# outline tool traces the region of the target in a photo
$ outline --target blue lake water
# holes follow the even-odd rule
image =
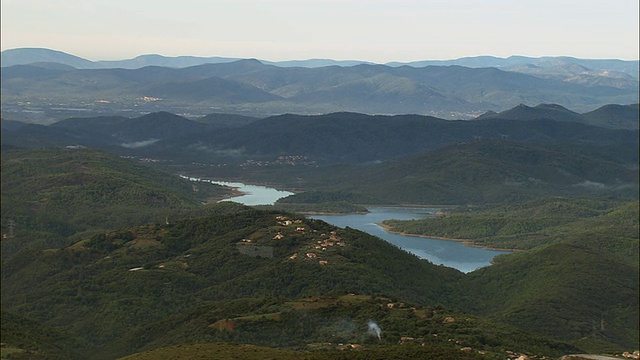
[[[225,199],[222,201],[232,201],[251,206],[260,205],[273,205],[278,199],[294,194],[291,192],[278,190],[276,189],[263,186],[253,185],[249,185],[238,182],[229,182],[200,178],[181,176],[192,181],[205,182],[230,187],[234,188],[244,194],[238,196]]]
[[[377,224],[389,219],[405,220],[420,219],[434,215],[441,208],[370,206],[368,214],[326,215],[315,215],[308,217],[318,219],[339,227],[349,227],[360,230],[381,238],[402,249],[437,265],[442,265],[458,269],[463,272],[470,272],[482,267],[489,266],[496,255],[510,253],[506,251],[491,250],[466,246],[460,242],[411,236],[389,233]],[[183,177],[193,181],[199,181],[232,187],[240,191],[243,195],[226,199],[224,201],[233,201],[248,205],[272,205],[280,198],[288,196],[294,193],[262,186],[248,185],[237,182],[225,182],[199,178]]]
[[[496,255],[510,253],[506,251],[492,250],[467,246],[460,242],[396,234],[390,233],[377,224],[389,219],[406,220],[419,219],[432,216],[440,209],[432,208],[392,207],[383,207],[376,206],[367,208],[371,213],[363,214],[333,215],[315,215],[309,217],[319,219],[331,224],[341,227],[349,227],[363,231],[383,239],[410,253],[414,254],[435,264],[455,268],[463,272],[469,272],[485,266],[489,266],[491,261]]]
[[[225,201],[232,201],[251,206],[258,205],[272,205],[279,199],[293,194],[292,192],[284,191],[257,185],[248,185],[236,182],[225,182],[217,181],[211,183],[235,188],[245,194],[223,200]]]

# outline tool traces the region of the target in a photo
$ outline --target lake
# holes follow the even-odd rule
[[[497,255],[511,253],[507,251],[501,251],[467,246],[460,242],[396,234],[390,233],[377,224],[389,219],[406,220],[420,219],[434,215],[440,208],[392,207],[373,206],[367,207],[370,213],[364,214],[332,215],[314,215],[309,217],[319,219],[331,224],[341,227],[351,227],[381,238],[412,254],[436,264],[455,268],[466,273],[491,264],[491,260]]]
[[[406,220],[420,219],[434,215],[441,208],[411,207],[396,207],[370,206],[366,208],[371,212],[364,214],[328,215],[313,215],[308,217],[321,220],[339,227],[351,227],[381,238],[394,245],[421,258],[425,259],[437,265],[442,265],[454,268],[466,273],[491,264],[491,260],[497,255],[510,253],[506,251],[500,251],[466,246],[460,242],[411,236],[389,233],[377,224],[389,219]],[[272,205],[280,198],[294,194],[292,193],[263,186],[249,185],[237,182],[227,182],[182,176],[192,181],[199,181],[232,187],[243,193],[243,195],[229,198],[223,201],[233,201],[252,206],[257,205]]]

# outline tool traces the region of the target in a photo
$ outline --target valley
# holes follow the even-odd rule
[[[639,319],[638,125],[637,80],[632,73],[615,76],[620,81],[583,85],[599,71],[587,72],[579,82],[564,81],[563,75],[529,67],[519,72],[485,67],[384,65],[366,64],[319,67],[279,66],[258,60],[232,60],[172,68],[161,65],[130,69],[90,68],[97,64],[15,64],[2,67],[2,356],[11,359],[196,359],[217,351],[221,358],[344,359],[440,358],[445,359],[549,359],[577,353],[616,356],[638,349]],[[141,99],[144,105],[94,101],[107,95]],[[64,110],[44,95],[71,99]],[[482,116],[451,118],[452,111]],[[55,105],[26,104],[37,97]],[[553,102],[562,98],[573,110]],[[525,82],[530,92],[518,91]]]

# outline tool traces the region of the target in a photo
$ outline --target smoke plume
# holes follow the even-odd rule
[[[377,323],[371,320],[368,323],[368,333],[373,336],[376,336],[380,342],[381,338],[381,330]]]

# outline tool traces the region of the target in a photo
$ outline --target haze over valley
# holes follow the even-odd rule
[[[568,57],[529,58],[525,57],[496,58],[492,57],[463,58],[458,60],[379,64],[348,61],[306,61],[273,63],[251,59],[224,59],[212,58],[143,56],[130,60],[103,62],[93,62],[60,52],[46,49],[13,49],[2,51],[2,114],[5,118],[35,122],[44,122],[94,114],[116,114],[132,117],[155,111],[166,111],[192,117],[218,112],[260,117],[287,113],[316,114],[344,111],[372,114],[418,114],[435,116],[447,119],[470,119],[491,111],[500,112],[522,104],[533,106],[543,103],[555,103],[577,112],[586,113],[608,104],[626,104],[638,103],[638,61],[576,59]]]
[[[2,179],[1,236],[1,359],[202,359],[379,359],[535,359],[636,358],[640,347],[639,163],[640,91],[636,41],[629,41],[629,18],[638,12],[618,4],[523,2],[370,2],[267,2],[164,3],[140,7],[142,2],[28,2],[2,2],[1,115]],[[263,189],[276,197],[255,199]]]

